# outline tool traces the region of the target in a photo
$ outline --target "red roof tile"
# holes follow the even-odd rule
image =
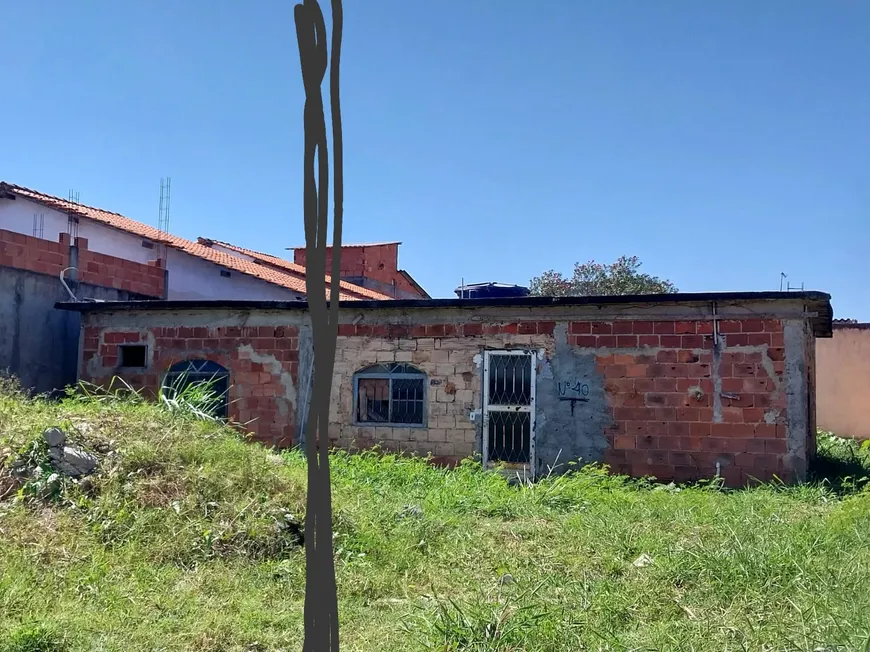
[[[302,278],[297,274],[260,263],[247,261],[231,254],[220,252],[208,246],[160,231],[156,228],[126,217],[120,214],[88,206],[12,184],[0,182],[0,190],[13,193],[55,209],[99,222],[120,230],[166,245],[215,264],[303,294],[307,293],[304,277],[304,268],[298,266],[302,271]],[[342,282],[340,300],[358,300],[362,298],[377,298],[390,299],[385,295],[370,297],[371,291],[355,285]],[[329,295],[329,283],[327,279],[327,298]]]

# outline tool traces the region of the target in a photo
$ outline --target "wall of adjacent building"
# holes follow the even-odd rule
[[[834,324],[833,338],[816,341],[817,387],[817,418],[819,428],[844,437],[870,438],[870,324]]]
[[[90,251],[82,237],[71,245],[67,233],[59,233],[57,242],[0,229],[0,370],[17,376],[26,389],[40,393],[58,391],[75,382],[79,347],[80,315],[55,309],[55,303],[71,299],[60,279],[61,272],[70,267],[76,267],[76,273],[67,273],[67,283],[77,298],[119,300],[163,298],[165,271],[157,266],[136,263]]]
[[[166,280],[165,296],[170,299],[210,299],[295,300],[299,298],[299,293],[261,279],[231,269],[229,277],[221,274],[224,267],[175,248],[166,248],[166,261],[160,262],[161,286],[165,274]],[[109,257],[129,264],[111,263],[115,268],[108,270],[116,279],[120,269],[134,270],[141,266],[155,266],[160,252],[148,239],[81,216],[76,227],[77,237],[81,249],[90,252],[94,265],[89,267],[84,259],[79,261],[82,274],[89,274],[96,264],[105,266],[99,270],[104,271],[108,260],[99,257]],[[67,214],[32,201],[19,197],[14,200],[0,199],[0,229],[5,230],[7,242],[11,233],[16,234],[18,244],[25,242],[57,243],[68,236],[69,223]],[[16,267],[43,262],[32,249],[20,249]],[[41,231],[35,235],[34,217],[40,220]],[[91,278],[90,283],[103,284],[104,280]],[[142,287],[137,292],[148,294]],[[162,289],[158,297],[165,295]]]

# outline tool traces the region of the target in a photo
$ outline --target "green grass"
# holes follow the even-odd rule
[[[852,442],[822,436],[823,454],[813,484],[791,488],[772,486],[728,492],[715,485],[674,487],[610,476],[595,466],[528,486],[513,486],[469,463],[451,472],[432,468],[423,461],[371,454],[333,456],[336,555],[342,646],[346,650],[870,650],[870,492],[865,491],[870,455]],[[0,453],[6,468],[0,477],[0,561],[0,652],[300,650],[305,563],[297,525],[304,519],[305,462],[296,451],[278,456],[193,411],[150,405],[134,397],[89,395],[58,402],[27,399],[7,385],[0,389]],[[29,469],[45,466],[45,451],[38,443],[42,429],[59,424],[100,459],[100,472],[87,482],[49,481],[50,471],[13,486],[9,473],[18,460]],[[633,564],[644,554],[650,563]]]

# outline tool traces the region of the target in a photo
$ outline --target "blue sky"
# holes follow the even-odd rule
[[[870,3],[859,0],[734,2],[557,0],[533,4],[516,0],[346,0],[342,74],[342,96],[346,165],[345,242],[402,241],[399,263],[435,296],[450,296],[461,280],[522,283],[550,268],[570,272],[575,261],[611,261],[623,254],[640,256],[645,272],[669,278],[683,291],[776,290],[783,271],[791,282],[832,293],[836,316],[870,320],[867,261],[870,238]],[[160,176],[173,179],[172,230],[183,237],[208,236],[273,253],[304,242],[301,211],[302,89],[291,3],[286,0],[147,2],[8,2],[3,11],[0,178],[62,196],[75,188],[83,201],[156,225]]]

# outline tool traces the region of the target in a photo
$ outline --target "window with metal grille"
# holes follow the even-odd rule
[[[424,426],[426,418],[426,397],[427,379],[426,374],[410,365],[401,363],[386,363],[372,366],[359,371],[354,376],[354,422],[361,425],[398,426]]]
[[[484,457],[487,462],[503,462],[511,464],[530,464],[534,456],[534,427],[535,377],[534,354],[529,351],[486,351],[484,366]]]
[[[226,418],[228,413],[229,371],[216,362],[202,359],[194,359],[177,363],[171,366],[164,376],[162,391],[169,400],[187,400],[193,403],[199,408],[215,417]]]

